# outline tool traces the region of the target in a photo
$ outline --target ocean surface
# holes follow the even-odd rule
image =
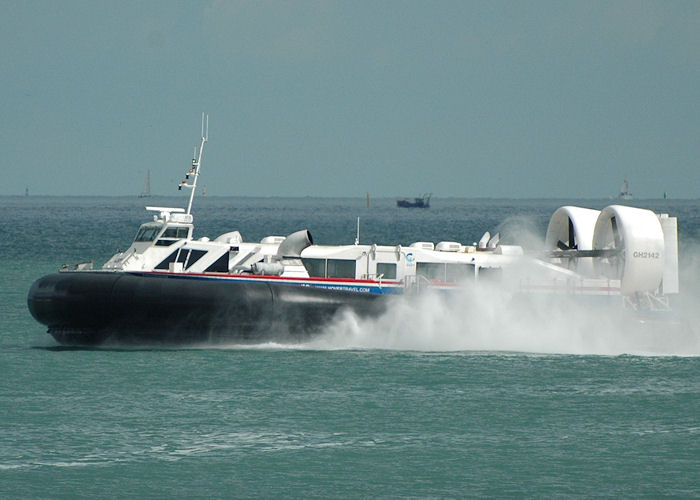
[[[26,294],[32,281],[65,265],[93,259],[97,267],[131,242],[140,223],[150,218],[143,205],[184,206],[185,198],[0,197],[0,450],[0,498],[154,498],[177,497],[252,498],[549,497],[700,498],[700,200],[654,200],[629,202],[679,217],[681,294],[674,298],[674,329],[607,322],[593,306],[536,304],[518,312],[493,294],[441,301],[433,297],[403,305],[372,321],[342,316],[319,338],[305,345],[208,346],[186,349],[71,349],[58,347],[26,310]],[[407,245],[414,241],[477,241],[485,231],[500,232],[504,242],[523,242],[528,249],[538,248],[553,210],[566,203],[601,209],[611,200],[561,200],[433,199],[431,209],[398,209],[393,199],[376,199],[368,209],[365,198],[195,198],[195,237],[214,236],[237,228],[248,241],[308,228],[317,243],[352,243],[361,217],[361,242]]]

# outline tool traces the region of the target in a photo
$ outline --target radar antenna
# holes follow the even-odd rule
[[[208,141],[208,114],[202,113],[202,123],[201,142],[199,148],[195,147],[192,162],[192,167],[186,172],[185,177],[177,188],[180,190],[184,187],[191,189],[190,197],[186,211],[186,214],[190,214],[194,196],[200,171],[201,161],[205,143]],[[191,175],[193,178],[191,185],[187,181]]]

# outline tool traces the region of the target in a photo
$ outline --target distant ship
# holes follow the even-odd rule
[[[142,191],[138,198],[146,198],[151,197],[150,178],[150,170],[149,171],[148,169],[147,174]]]
[[[621,189],[620,187],[619,199],[625,200],[629,200],[633,199],[633,195],[632,194],[629,190],[629,185],[627,180],[625,179],[622,184]]]
[[[397,207],[414,208],[430,208],[430,199],[432,194],[425,194],[421,197],[416,197],[413,202],[409,199],[401,199],[397,200]]]

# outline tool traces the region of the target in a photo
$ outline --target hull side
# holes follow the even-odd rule
[[[316,333],[341,309],[348,308],[359,314],[377,314],[384,309],[388,297],[338,290],[330,290],[266,282],[238,282],[223,280],[202,280],[173,275],[142,275],[123,273],[84,272],[68,272],[48,275],[36,281],[30,289],[28,296],[29,310],[36,320],[48,327],[48,331],[60,343],[66,345],[95,345],[112,342],[143,345],[239,342],[256,342],[268,340],[303,340]]]

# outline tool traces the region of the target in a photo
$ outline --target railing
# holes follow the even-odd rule
[[[423,275],[408,275],[404,277],[404,286],[407,293],[418,292],[423,289],[432,287],[433,283],[430,279]]]
[[[633,295],[623,296],[623,304],[626,309],[630,309],[636,311],[670,311],[671,309],[668,297],[648,292],[638,292]]]

